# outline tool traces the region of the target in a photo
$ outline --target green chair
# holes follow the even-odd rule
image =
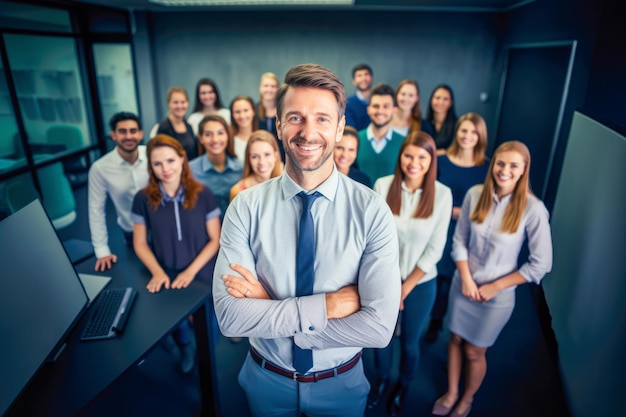
[[[76,220],[76,204],[72,188],[64,172],[63,165],[58,162],[39,169],[37,171],[42,193],[41,197],[28,177],[22,176],[9,180],[4,187],[4,198],[11,213],[15,212],[39,197],[55,228],[59,229],[68,226]],[[50,158],[50,155],[41,154],[34,156],[35,162]],[[15,164],[24,164],[19,159]]]

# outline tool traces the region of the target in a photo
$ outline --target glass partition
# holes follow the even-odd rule
[[[88,127],[83,90],[76,49],[75,40],[71,38],[45,37],[30,35],[6,34],[5,39],[6,49],[18,97],[20,108],[24,121],[29,144],[34,154],[54,154],[70,150],[80,149],[93,143]]]
[[[138,114],[138,109],[134,76],[134,70],[131,52],[131,48],[129,44],[94,44],[93,50],[98,87],[103,120],[103,125],[105,130],[104,137],[107,137],[109,133],[109,121],[112,115],[121,111],[125,111]]]
[[[25,161],[18,162],[19,158],[24,155],[22,144],[19,136],[15,114],[12,104],[2,62],[0,62],[0,173],[12,170],[12,169],[25,164]]]

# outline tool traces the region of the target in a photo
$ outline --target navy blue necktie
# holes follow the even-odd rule
[[[321,194],[317,192],[311,194],[307,194],[303,191],[298,194],[302,201],[303,207],[300,222],[300,227],[297,251],[296,268],[296,296],[304,296],[313,294],[314,280],[315,240],[313,218],[311,212],[311,207],[313,203]],[[296,371],[302,374],[306,373],[313,365],[312,351],[309,349],[301,349],[294,342],[293,360],[293,364]]]

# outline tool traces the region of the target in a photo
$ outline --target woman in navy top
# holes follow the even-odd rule
[[[221,227],[219,217],[220,211],[211,191],[193,178],[184,150],[179,142],[170,136],[160,134],[148,142],[147,149],[149,176],[149,184],[136,194],[133,203],[131,217],[134,224],[133,243],[136,254],[152,275],[146,287],[151,294],[158,292],[162,289],[184,289],[196,278],[210,283],[213,275],[215,256],[218,252]],[[189,323],[186,318],[179,325],[175,333],[175,338],[181,352],[181,371],[188,372],[192,369],[194,354],[190,344],[190,332]]]
[[[449,289],[455,266],[450,255],[452,240],[464,196],[469,188],[484,181],[488,170],[488,160],[485,155],[487,144],[487,128],[484,119],[476,113],[467,113],[459,118],[455,132],[455,139],[443,155],[438,156],[438,168],[437,179],[451,189],[453,197],[453,210],[446,245],[443,256],[437,267],[438,271],[437,284],[437,297],[431,313],[430,325],[425,337],[426,342],[431,343],[435,341],[442,326],[442,322],[447,310]]]

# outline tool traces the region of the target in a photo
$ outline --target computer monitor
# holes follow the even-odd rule
[[[3,415],[44,363],[56,354],[62,346],[68,334],[88,305],[88,296],[56,232],[39,200],[36,200],[0,222],[0,267],[2,271],[0,282],[0,368],[0,415]]]

